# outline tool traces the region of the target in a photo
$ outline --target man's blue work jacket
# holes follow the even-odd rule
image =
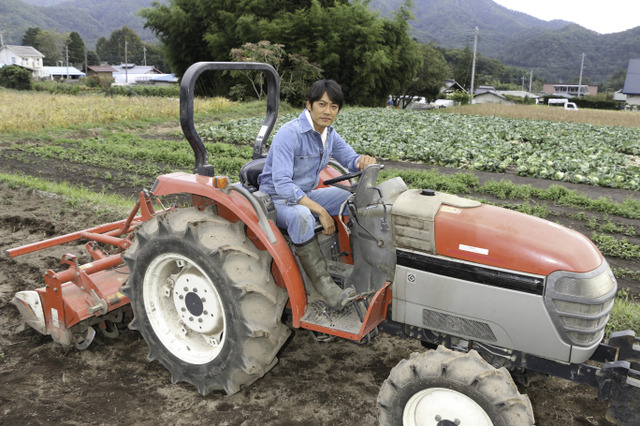
[[[320,172],[325,168],[332,157],[351,172],[357,171],[357,160],[359,156],[338,134],[330,125],[327,129],[327,137],[324,149],[320,135],[311,125],[304,112],[299,117],[283,125],[274,137],[267,156],[266,164],[258,180],[260,191],[272,196],[274,202],[284,202],[290,205],[294,205],[318,185]]]

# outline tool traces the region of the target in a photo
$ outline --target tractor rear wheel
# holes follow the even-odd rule
[[[139,331],[149,346],[149,361],[158,360],[170,371],[173,383],[184,381],[195,385],[200,393],[205,395],[214,390],[221,390],[232,395],[266,374],[277,362],[276,355],[291,331],[280,320],[287,298],[286,292],[275,284],[270,272],[271,258],[267,251],[258,250],[247,236],[242,222],[232,223],[217,216],[209,210],[201,211],[196,208],[186,208],[160,214],[143,224],[137,233],[133,244],[123,257],[130,269],[129,281],[122,287],[122,292],[130,298],[134,317],[129,328]]]
[[[388,378],[383,384],[378,396],[379,418],[380,425],[468,425],[466,424],[505,426],[535,424],[531,404],[527,396],[519,394],[517,388],[506,369],[496,369],[485,362],[475,350],[467,353],[456,352],[441,346],[435,351],[413,354],[410,359],[402,361],[393,368]]]

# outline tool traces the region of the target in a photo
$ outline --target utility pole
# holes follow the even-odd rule
[[[147,47],[143,46],[143,54],[144,62],[144,66],[147,66],[146,57],[146,48]]]
[[[476,51],[477,53],[477,44],[479,29],[476,25],[475,29],[474,42],[473,56],[472,65],[471,87],[470,89],[471,95],[471,102],[469,103],[473,104],[474,95],[475,73]]]
[[[3,36],[3,32],[1,29],[0,31],[0,48],[4,46]]]
[[[125,65],[124,63],[125,71],[125,83],[129,84],[128,83],[128,77],[127,52],[127,42],[125,39]]]
[[[66,45],[65,47],[65,51],[66,69],[66,78],[68,81],[69,77],[69,60],[68,49],[68,45]]]
[[[530,69],[529,86],[529,90],[528,90],[530,94],[532,91],[532,77],[533,71],[534,70]]]
[[[579,79],[578,94],[578,98],[580,97],[581,93],[582,77],[583,73],[584,61],[585,57],[585,53],[583,51],[582,56],[582,61],[581,66]]]
[[[521,86],[521,90],[524,91],[524,86],[525,78],[524,74],[521,78],[522,82]]]

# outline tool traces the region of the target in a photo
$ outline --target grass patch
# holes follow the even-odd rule
[[[632,219],[636,219],[640,218],[640,202],[634,200],[631,196],[621,203],[617,203],[608,198],[602,197],[594,199],[558,184],[553,184],[545,189],[534,188],[529,185],[517,185],[507,179],[503,179],[499,181],[489,181],[478,188],[478,192],[489,194],[503,200],[510,199],[516,199],[525,201],[535,198],[545,201],[549,201],[556,205],[595,211],[608,215],[613,215]]]
[[[628,291],[625,289],[621,289],[618,293],[615,300],[613,308],[610,314],[610,318],[607,324],[605,332],[607,336],[614,331],[630,330],[639,331],[640,329],[640,303],[629,295]]]
[[[640,245],[630,243],[626,238],[618,239],[612,236],[593,232],[591,239],[597,246],[604,256],[608,256],[617,257],[623,259],[640,259]]]
[[[73,186],[66,183],[57,183],[36,178],[29,176],[21,176],[13,174],[0,174],[0,182],[14,189],[26,188],[59,195],[65,198],[67,203],[71,207],[80,207],[88,203],[100,207],[108,207],[122,212],[125,214],[129,212],[135,203],[135,200],[126,198],[116,194],[95,193],[83,187]]]
[[[408,187],[420,189],[428,189],[455,194],[467,194],[479,188],[479,180],[473,174],[461,172],[450,175],[446,175],[442,174],[436,170],[420,171],[422,170],[402,170],[390,168],[386,168],[380,171],[378,181],[382,181],[390,179],[397,176],[401,177]]]

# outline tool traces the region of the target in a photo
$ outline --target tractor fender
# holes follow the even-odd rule
[[[289,296],[293,319],[293,326],[297,328],[300,326],[300,320],[306,309],[306,295],[302,278],[294,256],[282,233],[274,222],[269,219],[268,223],[275,238],[272,242],[266,232],[260,227],[258,214],[249,200],[239,192],[216,188],[214,184],[216,178],[179,172],[158,176],[151,192],[155,196],[161,196],[184,193],[200,196],[210,200],[216,204],[219,214],[229,221],[241,221],[246,225],[248,237],[252,239],[257,248],[267,250],[273,258],[275,269],[280,276],[274,276],[276,282],[285,287]]]

